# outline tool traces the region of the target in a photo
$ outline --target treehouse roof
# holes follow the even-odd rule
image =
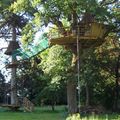
[[[5,52],[6,55],[12,55],[12,52],[17,49],[20,48],[20,47],[17,41],[10,41],[6,51]]]

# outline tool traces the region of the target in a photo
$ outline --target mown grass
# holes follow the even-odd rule
[[[99,115],[89,115],[82,117],[82,120],[120,120],[120,115],[118,114],[101,114]]]
[[[53,112],[52,110],[51,112],[51,107],[36,107],[34,112],[24,112],[21,110],[22,111],[13,112],[9,110],[4,108],[0,108],[0,120],[65,120],[67,116],[67,112],[65,112],[64,106],[60,106],[55,108],[57,109]],[[120,120],[120,115],[118,114],[102,114],[100,115],[92,115],[82,116],[82,120]]]
[[[63,109],[65,108],[61,107],[56,107],[56,110],[53,112],[50,107],[45,107],[39,108],[41,107],[37,108],[36,107],[35,111],[30,113],[31,112],[16,111],[18,112],[9,111],[11,110],[1,108],[0,111],[0,120],[65,120],[65,117],[63,111],[64,111]]]

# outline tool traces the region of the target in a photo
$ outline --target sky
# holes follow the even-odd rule
[[[5,55],[4,53],[6,49],[2,49],[2,48],[6,48],[8,46],[8,43],[7,42],[6,43],[5,40],[0,38],[0,70],[1,72],[4,75],[5,79],[8,81],[10,80],[10,70],[6,69],[6,67],[5,67],[6,65],[5,64],[9,61],[7,59],[9,56]],[[1,49],[2,49],[2,50]]]

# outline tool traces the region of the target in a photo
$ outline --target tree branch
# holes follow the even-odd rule
[[[61,34],[65,34],[65,32],[66,32],[62,22],[55,18],[53,18],[52,21],[52,23],[56,25],[58,28]]]
[[[118,0],[113,0],[110,2],[106,2],[106,0],[102,0],[100,3],[101,6],[108,5],[118,2]]]

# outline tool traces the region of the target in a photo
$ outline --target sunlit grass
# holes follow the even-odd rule
[[[66,110],[65,112],[65,107],[63,106],[58,106],[60,107],[56,107],[55,111],[51,111],[51,107],[36,107],[34,112],[22,112],[24,111],[13,112],[9,110],[4,108],[0,108],[0,120],[66,120],[67,114]],[[94,115],[88,115],[82,116],[81,120],[120,120],[120,114],[106,114],[96,115],[92,114]]]
[[[82,120],[120,120],[120,115],[118,114],[102,114],[100,115],[90,115],[82,117]]]

